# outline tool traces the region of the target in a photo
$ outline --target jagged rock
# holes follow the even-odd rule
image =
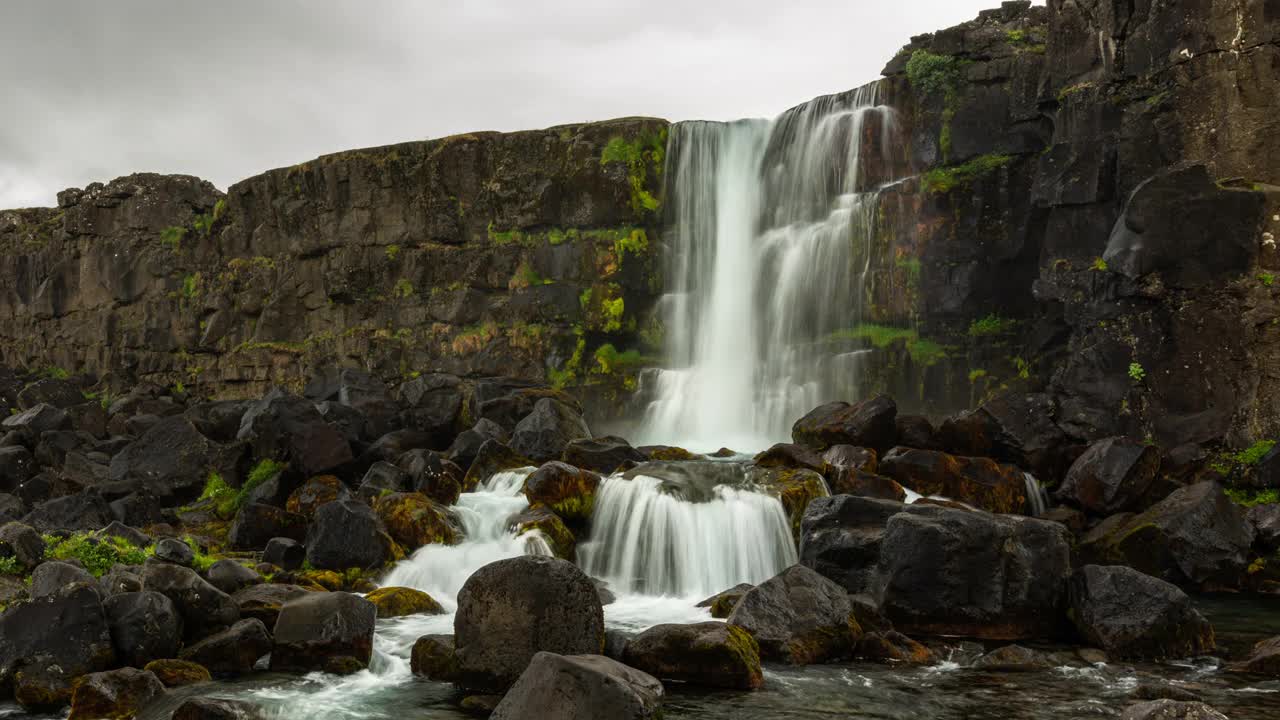
[[[297,570],[302,566],[306,556],[304,546],[296,540],[290,538],[276,537],[269,540],[266,544],[262,554],[262,561],[288,571]]]
[[[858,640],[853,653],[857,658],[896,664],[919,665],[929,665],[935,663],[934,653],[918,642],[896,631],[888,630],[867,633]]]
[[[234,454],[229,458],[224,449],[204,436],[191,421],[181,416],[173,416],[160,421],[112,458],[109,471],[109,481],[146,490],[166,504],[179,504],[193,501],[201,494],[211,472],[225,469],[228,460],[234,460]]]
[[[75,677],[112,668],[116,662],[106,615],[95,589],[85,585],[72,585],[52,596],[15,606],[0,615],[0,686],[13,681],[16,700],[25,707],[41,708],[65,704],[71,696],[71,683]]]
[[[1013,466],[1001,465],[987,458],[970,458],[953,456],[934,451],[895,448],[885,455],[879,463],[879,472],[921,495],[938,495],[996,513],[1023,513],[1027,508],[1026,481],[1023,473]]]
[[[125,592],[108,597],[103,603],[110,629],[111,639],[117,658],[123,663],[140,668],[154,660],[175,657],[181,646],[183,634],[183,623],[176,607],[166,596],[155,592]]]
[[[662,679],[706,686],[739,689],[756,689],[764,684],[758,644],[747,631],[737,626],[713,622],[692,625],[663,624],[652,627],[633,638],[627,643],[623,658],[626,664]]]
[[[708,598],[698,603],[696,607],[709,607],[713,618],[724,619],[728,617],[741,599],[748,592],[756,586],[750,584],[743,583]]]
[[[226,630],[210,636],[183,649],[179,659],[200,664],[216,675],[238,675],[250,673],[258,659],[272,651],[273,647],[271,635],[262,621],[253,617],[239,621]]]
[[[68,585],[75,583],[93,584],[95,581],[93,576],[82,568],[64,562],[54,561],[48,561],[39,565],[31,574],[30,596],[37,599],[52,596]]]
[[[19,445],[7,447],[0,447],[0,492],[11,492],[15,490],[23,483],[30,479],[38,470],[35,459],[25,447]]]
[[[250,550],[264,547],[272,538],[283,537],[295,540],[303,540],[307,531],[307,519],[302,515],[259,502],[249,502],[242,506],[237,512],[228,532],[228,540],[232,548],[243,550]]]
[[[296,585],[280,584],[262,584],[248,587],[234,593],[231,598],[238,608],[242,617],[259,619],[269,628],[274,627],[281,609],[285,603],[308,594],[307,590]]]
[[[208,669],[196,663],[183,660],[166,658],[150,661],[143,669],[154,674],[166,688],[170,688],[187,686],[212,681],[212,676]]]
[[[463,481],[463,492],[472,492],[479,486],[498,473],[537,465],[534,461],[524,456],[497,440],[488,440],[481,445]]]
[[[95,533],[95,537],[103,539],[118,539],[140,548],[144,548],[153,544],[152,539],[146,534],[136,528],[119,521],[115,521]]]
[[[405,382],[396,388],[395,396],[405,408],[402,417],[405,425],[432,437],[434,443],[447,442],[456,432],[461,416],[464,394],[461,381],[457,376],[438,373],[424,375]]]
[[[173,538],[165,538],[156,543],[154,556],[157,560],[187,567],[192,567],[195,559],[195,553],[187,543]]]
[[[306,594],[289,601],[281,608],[275,627],[270,667],[274,671],[304,671],[320,670],[342,674],[348,674],[367,667],[371,657],[374,629],[377,611],[373,603],[349,593],[334,592]]]
[[[1089,562],[1126,565],[1177,584],[1220,586],[1236,586],[1248,563],[1254,533],[1242,509],[1230,500],[1216,482],[1208,481],[1180,489],[1139,515],[1104,521],[1081,540],[1081,553]]]
[[[84,402],[85,398],[83,392],[71,382],[54,378],[44,378],[27,385],[17,396],[19,407],[24,410],[30,409],[39,405],[46,404],[61,409],[66,409]]]
[[[488,564],[477,571],[466,581],[459,594],[455,628],[455,639],[461,684],[470,690],[503,690],[515,682],[538,651],[572,654],[594,654],[602,651],[604,642],[603,610],[594,585],[582,571],[567,561],[545,557],[524,556]]]
[[[255,458],[270,458],[288,463],[293,470],[307,477],[323,474],[334,470],[353,460],[349,443],[335,427],[325,422],[311,402],[276,388],[248,409],[244,414],[237,437],[249,444]]]
[[[118,594],[142,591],[142,581],[140,576],[126,567],[117,565],[102,576],[98,581],[99,593],[104,600]]]
[[[173,602],[183,620],[184,635],[187,640],[197,640],[234,624],[239,618],[239,609],[229,596],[211,585],[191,569],[171,564],[158,563],[145,566],[141,574],[144,590],[163,594]]]
[[[538,462],[546,462],[559,458],[571,441],[591,437],[591,433],[581,415],[577,410],[564,403],[551,398],[543,398],[534,405],[532,412],[517,424],[511,435],[511,449]]]
[[[1120,720],[1228,720],[1226,716],[1202,702],[1190,702],[1161,699],[1135,704],[1127,707],[1120,716]]]
[[[42,533],[50,533],[57,530],[76,531],[92,531],[97,530],[111,523],[114,519],[106,500],[92,488],[76,494],[47,501],[39,505],[21,521]]]
[[[931,421],[926,417],[918,415],[900,415],[895,418],[895,426],[898,438],[896,443],[902,446],[919,449],[937,449],[935,438],[935,429]]]
[[[857,622],[847,594],[843,588],[806,567],[797,564],[747,592],[736,606],[728,619],[729,625],[743,628],[759,643],[761,655],[764,659],[781,661],[797,665],[814,664],[847,657],[862,631]]]
[[[388,431],[395,425],[400,408],[383,382],[368,372],[354,368],[330,368],[322,369],[308,384],[302,393],[306,398],[316,403],[338,403],[343,407],[352,409],[364,418],[368,427],[360,435],[366,438],[376,438]]]
[[[0,527],[0,557],[13,558],[26,569],[33,570],[43,561],[45,550],[45,543],[39,532],[27,525],[17,522],[10,522]]]
[[[308,531],[305,542],[307,559],[314,567],[322,569],[373,568],[383,566],[391,557],[391,540],[383,530],[378,518],[369,506],[354,500],[332,502],[320,508]]]
[[[198,697],[185,699],[174,711],[170,720],[259,720],[262,716],[257,707],[249,703],[232,700]]]
[[[437,615],[444,613],[444,609],[429,594],[415,589],[400,587],[384,587],[367,594],[364,598],[375,605],[378,618],[393,618],[419,614]]]
[[[526,478],[523,492],[531,505],[545,505],[562,518],[569,520],[586,520],[590,518],[594,505],[595,495],[602,478],[595,473],[577,468],[562,462],[554,461],[544,464]]]
[[[236,561],[228,559],[222,559],[213,563],[206,572],[206,576],[209,583],[221,591],[230,595],[246,587],[263,582],[262,577],[255,571]]]
[[[375,502],[374,510],[393,539],[411,551],[428,544],[439,544],[452,545],[458,541],[458,533],[446,509],[438,505],[425,496],[418,493],[400,493],[381,497]]]
[[[244,414],[254,402],[246,400],[224,400],[197,404],[186,409],[183,414],[198,430],[212,441],[223,444],[229,444],[235,441]]]
[[[1265,549],[1273,551],[1280,550],[1280,504],[1256,505],[1247,512],[1247,520],[1254,530],[1255,542]]]
[[[1113,657],[1152,658],[1183,658],[1211,652],[1214,647],[1214,632],[1209,623],[1196,611],[1187,595],[1173,585],[1126,567],[1089,565],[1076,572],[1069,584],[1069,617],[1086,641],[1104,650]]]
[[[905,490],[897,481],[884,476],[849,468],[838,468],[828,473],[828,480],[832,494],[842,494],[904,502],[907,496]]]
[[[605,436],[597,438],[584,438],[571,441],[564,450],[561,460],[568,465],[604,475],[612,474],[630,463],[646,462],[647,456],[634,448],[623,438],[612,436]]]
[[[6,417],[0,424],[0,429],[7,431],[16,431],[32,439],[38,438],[43,432],[70,429],[71,425],[71,419],[67,412],[47,404],[41,404],[27,409],[17,414]]]
[[[462,471],[453,463],[434,452],[426,450],[411,450],[397,458],[396,463],[408,476],[408,483],[412,491],[422,493],[439,504],[447,506],[456,503],[461,492]]]
[[[0,493],[0,526],[13,522],[18,521],[28,513],[28,509],[21,499],[11,494],[4,493]]]
[[[458,672],[453,635],[427,635],[419,638],[415,643],[411,652],[411,669],[413,673],[438,682],[453,682],[457,677]]]
[[[493,440],[503,444],[509,441],[509,435],[500,425],[486,418],[481,418],[471,428],[460,433],[453,441],[446,452],[446,456],[465,470],[469,470],[481,447],[486,441]]]
[[[851,405],[842,401],[817,407],[794,424],[791,435],[796,443],[822,450],[838,445],[848,445],[869,447],[879,452],[886,450],[895,444],[897,405],[891,398],[882,395]]]
[[[1146,494],[1157,474],[1160,463],[1159,453],[1154,447],[1124,438],[1107,438],[1091,445],[1076,461],[1068,471],[1065,479],[1055,495],[1059,500],[1077,505],[1087,512],[1099,515],[1109,515],[1134,508]]]
[[[878,456],[875,450],[849,445],[836,445],[827,449],[822,455],[822,460],[829,469],[835,468],[856,470],[866,473],[876,473],[878,468]]]
[[[117,670],[88,674],[77,681],[72,695],[70,713],[67,720],[98,720],[102,718],[132,718],[150,702],[164,694],[166,688],[153,673],[135,668],[123,668]]]
[[[619,720],[651,720],[661,717],[660,707],[664,694],[662,683],[651,676],[605,657],[597,655],[565,656],[543,651],[537,653],[491,715],[492,720],[575,720],[579,718],[609,717]]]
[[[303,485],[292,492],[286,501],[285,508],[288,512],[301,516],[306,521],[313,519],[318,508],[328,503],[346,499],[350,497],[350,493],[340,480],[331,474],[309,478]]]
[[[826,472],[829,464],[824,454],[803,445],[784,443],[779,443],[758,454],[754,458],[755,465],[761,467],[805,469],[814,471],[821,474]],[[839,460],[846,460],[839,452],[831,454],[840,455]]]
[[[410,482],[409,475],[396,466],[387,462],[379,461],[370,466],[356,492],[357,497],[371,503],[386,494],[405,492],[409,490]]]

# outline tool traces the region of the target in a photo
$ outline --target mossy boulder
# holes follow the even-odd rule
[[[814,499],[829,496],[828,487],[822,475],[812,470],[792,468],[764,467],[755,467],[749,473],[748,478],[750,482],[765,489],[779,498],[783,505],[794,537],[799,538],[801,522],[807,508]]]
[[[492,439],[485,441],[480,447],[463,480],[462,492],[473,492],[480,485],[484,483],[497,473],[537,465],[534,461],[512,449],[498,440]]]
[[[431,544],[453,545],[459,541],[459,533],[448,510],[421,493],[396,493],[381,497],[374,503],[374,511],[381,520],[392,538],[410,551]]]
[[[347,498],[350,494],[347,488],[335,475],[322,475],[311,478],[290,494],[286,502],[286,508],[289,512],[298,514],[310,520],[314,517],[317,509],[326,504]]]
[[[411,668],[413,673],[438,682],[451,682],[458,677],[458,668],[453,635],[428,635],[419,638],[414,644],[411,654]]]
[[[715,621],[690,625],[669,624],[652,627],[633,638],[627,643],[623,658],[627,665],[640,669],[662,680],[671,680],[697,685],[747,690],[761,687],[763,683],[760,649],[754,638],[742,628]]]
[[[190,685],[212,681],[212,676],[208,669],[198,663],[184,660],[172,659],[153,660],[145,666],[144,670],[153,673],[165,686],[170,688]]]
[[[747,592],[728,619],[728,625],[740,627],[751,635],[760,646],[761,658],[797,665],[814,664],[845,658],[852,654],[853,645],[863,634],[848,594],[844,588],[805,566],[796,565]]]
[[[135,717],[140,709],[165,692],[165,687],[153,673],[135,668],[123,668],[117,670],[89,674],[76,680],[72,693],[70,713],[67,720],[127,720]]]
[[[445,611],[436,600],[426,593],[415,589],[400,587],[384,587],[366,594],[365,599],[373,603],[377,610],[377,617],[381,619],[401,617],[420,614],[439,615]]]
[[[576,558],[576,538],[559,516],[543,505],[535,505],[507,519],[508,527],[521,536],[536,532],[546,541],[555,556],[573,562]]]
[[[296,574],[295,579],[301,582],[311,584],[332,592],[342,590],[344,585],[344,579],[342,575],[337,572],[330,570],[311,569],[313,570],[305,570]]]
[[[849,445],[873,448],[879,452],[887,449],[895,444],[897,435],[896,422],[897,406],[892,398],[881,395],[863,401],[853,405],[843,402],[830,403],[816,408],[795,423],[792,430],[792,437],[797,444],[806,445],[817,450],[824,450],[836,445]]]
[[[724,619],[728,617],[745,594],[755,587],[752,584],[743,583],[708,598],[698,603],[697,607],[708,607],[713,618]]]
[[[645,454],[652,461],[685,461],[697,459],[697,455],[683,448],[672,446],[644,446],[638,449]]]
[[[557,461],[552,461],[541,466],[526,479],[524,493],[531,505],[544,505],[566,521],[583,521],[589,519],[593,510],[596,492],[601,482],[601,475]]]

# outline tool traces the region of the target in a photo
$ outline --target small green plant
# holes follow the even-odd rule
[[[80,533],[64,538],[48,535],[44,536],[45,546],[45,560],[77,560],[89,572],[96,577],[100,577],[111,569],[115,564],[136,565],[144,563],[154,552],[154,547],[138,547],[119,537],[98,538],[85,533]]]
[[[400,252],[401,248],[398,244],[390,244],[385,249],[385,255],[388,260],[395,261]]]
[[[1274,285],[1275,281],[1275,274],[1264,272],[1257,275],[1257,279],[1265,286],[1270,287]]]
[[[968,375],[968,379],[971,384],[987,377],[989,373],[984,369],[973,369]]]
[[[1235,503],[1244,507],[1253,507],[1258,505],[1275,504],[1280,503],[1280,490],[1274,489],[1263,490],[1231,488],[1225,490],[1228,497]]]
[[[1128,375],[1135,384],[1142,383],[1146,376],[1146,372],[1143,366],[1140,363],[1134,362],[1130,364],[1128,371]]]
[[[49,366],[44,368],[38,373],[43,379],[66,380],[70,377],[70,373],[63,368],[56,366]]]
[[[954,93],[963,78],[963,70],[967,62],[954,56],[937,54],[921,49],[913,52],[906,66],[908,78],[913,88],[926,94]]]
[[[998,171],[1011,163],[1013,158],[1007,155],[985,155],[977,157],[962,164],[934,169],[924,174],[923,185],[925,191],[936,195],[949,193],[955,189],[968,186],[974,181]]]
[[[198,571],[203,572],[207,571],[218,559],[203,552],[199,543],[192,537],[188,535],[182,541],[190,547],[193,553],[193,568]]]
[[[26,573],[24,568],[20,565],[15,557],[0,557],[0,576],[20,576]]]
[[[183,241],[187,233],[187,228],[175,226],[170,226],[161,231],[160,236],[160,241],[175,251],[180,250]]]
[[[1031,363],[1019,356],[1010,358],[1019,379],[1026,380],[1030,378],[1031,374]]]
[[[402,299],[408,298],[413,295],[415,290],[413,285],[409,280],[402,278],[394,285],[393,294]]]
[[[216,472],[210,472],[204,489],[198,500],[200,502],[209,501],[213,502],[216,511],[220,516],[229,517],[235,512],[237,499],[237,490],[226,484],[222,476]]]
[[[631,188],[631,208],[638,215],[653,214],[660,208],[660,200],[647,189],[647,180],[652,166],[658,174],[662,172],[667,140],[667,130],[664,128],[656,133],[647,133],[631,142],[620,136],[612,137],[602,151],[600,162],[602,166],[614,163],[624,163],[628,169],[628,181]]]
[[[184,276],[182,290],[182,296],[188,300],[193,300],[198,296],[201,277],[199,273],[195,273],[197,274]]]
[[[969,337],[983,337],[1003,335],[1013,332],[1017,326],[1017,321],[1012,319],[1002,317],[997,314],[993,313],[972,322],[968,331]]]
[[[1094,259],[1091,265],[1091,270],[1101,272],[1108,272],[1108,264],[1101,256]]]
[[[174,394],[180,396],[185,395],[187,391],[185,384],[180,380],[174,383],[173,390]]]

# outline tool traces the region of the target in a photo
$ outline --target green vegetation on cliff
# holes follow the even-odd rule
[[[901,328],[867,323],[863,323],[853,328],[834,332],[828,336],[828,340],[857,340],[871,343],[876,348],[885,349],[899,342],[903,343],[908,353],[914,362],[927,367],[935,364],[946,357],[946,348],[934,341],[920,337],[916,330],[909,328]]]
[[[1007,155],[992,154],[977,157],[962,164],[931,170],[924,175],[923,186],[926,191],[932,194],[945,194],[957,189],[966,187],[974,181],[998,171],[1012,162],[1013,158]]]
[[[611,139],[603,150],[600,161],[602,166],[614,163],[624,163],[628,168],[628,176],[631,189],[631,208],[638,216],[656,212],[660,205],[658,198],[646,187],[651,166],[657,174],[661,174],[665,156],[667,130],[664,128],[656,133],[647,133],[631,141],[619,136]]]

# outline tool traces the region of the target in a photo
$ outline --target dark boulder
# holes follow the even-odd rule
[[[58,561],[48,561],[39,565],[31,574],[30,596],[37,599],[51,596],[57,593],[67,586],[75,583],[94,584],[94,577],[81,567]]]
[[[263,582],[261,575],[237,561],[229,559],[220,559],[213,563],[206,572],[206,576],[209,583],[221,591],[230,595],[246,587]]]
[[[761,687],[764,683],[758,644],[747,631],[734,625],[714,622],[690,625],[665,624],[652,627],[627,642],[623,658],[625,663],[661,679],[706,686],[748,690]]]
[[[908,507],[896,502],[845,495],[837,495],[812,501],[803,518],[799,554],[800,562],[839,584],[852,594],[878,592],[878,572],[885,528],[890,517],[904,511]]]
[[[139,548],[148,547],[154,543],[149,536],[136,528],[119,521],[115,521],[93,534],[100,539],[117,539]]]
[[[533,466],[537,463],[496,440],[489,440],[482,444],[463,481],[463,492],[473,492],[479,486],[487,482],[497,473]]]
[[[244,414],[254,402],[247,400],[227,400],[202,403],[193,406],[185,410],[183,414],[201,433],[216,443],[227,444],[235,442]]]
[[[72,425],[71,419],[67,412],[53,406],[45,404],[36,406],[14,415],[10,415],[0,422],[0,430],[7,431],[16,431],[33,443],[43,432],[70,429]]]
[[[938,495],[996,513],[1022,513],[1027,509],[1026,482],[1024,474],[1015,467],[997,463],[989,459],[954,456],[935,451],[895,448],[881,458],[879,465],[879,473],[891,478],[904,487],[926,496]]]
[[[1099,441],[1090,446],[1071,466],[1061,486],[1055,494],[1058,500],[1076,505],[1088,513],[1099,515],[1109,515],[1134,508],[1146,495],[1160,468],[1160,456],[1156,448],[1127,438],[1114,437]]]
[[[201,697],[193,697],[185,700],[174,711],[170,720],[258,720],[263,716],[256,706],[245,702],[232,700]]]
[[[695,607],[708,607],[713,618],[724,619],[728,617],[744,595],[756,586],[744,583],[712,596],[698,603]]]
[[[900,415],[895,418],[895,424],[897,435],[897,445],[920,449],[936,449],[936,431],[931,421],[926,417],[918,415]]]
[[[411,652],[411,670],[413,674],[423,676],[438,682],[453,682],[457,677],[458,672],[453,635],[427,635],[419,638],[415,643]]]
[[[154,660],[146,664],[143,669],[154,674],[167,688],[182,687],[211,681],[212,677],[208,669],[196,663],[170,658]]]
[[[406,452],[415,449],[429,448],[433,443],[431,437],[417,430],[405,429],[390,432],[380,437],[363,450],[354,465],[358,473],[367,472],[369,467],[378,462],[394,463],[395,460]]]
[[[588,520],[594,507],[595,496],[602,478],[593,472],[577,468],[562,462],[554,461],[543,465],[525,479],[524,493],[531,505],[545,505],[562,518],[568,520]]]
[[[292,571],[301,568],[305,559],[305,547],[293,538],[276,537],[269,540],[266,544],[262,554],[262,561],[273,565],[287,571]]]
[[[804,445],[785,443],[779,443],[758,454],[754,458],[755,464],[760,467],[805,469],[814,471],[821,474],[827,471],[829,463],[825,458],[825,454]]]
[[[1037,672],[1050,670],[1053,666],[1052,660],[1043,653],[1018,645],[1007,645],[986,653],[974,662],[974,668],[990,672]]]
[[[796,443],[823,450],[836,445],[850,445],[868,447],[881,452],[895,445],[897,433],[896,426],[897,406],[893,399],[882,395],[859,402],[854,405],[844,402],[835,402],[815,408],[794,424],[791,435]]]
[[[116,670],[89,674],[77,680],[71,699],[71,706],[68,720],[99,720],[103,718],[134,718],[149,703],[165,693],[165,687],[153,673],[135,668],[123,668]]]
[[[606,436],[597,438],[585,438],[573,440],[567,445],[561,458],[564,463],[585,470],[607,475],[626,468],[629,463],[645,462],[649,459],[645,454],[634,448],[623,438],[612,436]]]
[[[0,688],[14,682],[17,701],[27,707],[44,707],[62,705],[70,699],[73,679],[79,676],[108,669],[116,665],[108,622],[96,590],[86,585],[73,585],[53,596],[17,605],[0,614]]]
[[[448,458],[465,470],[469,469],[472,463],[478,454],[481,446],[490,439],[504,444],[509,441],[509,434],[501,426],[489,419],[482,418],[472,427],[462,432],[453,441],[445,454]]]
[[[1215,646],[1213,627],[1194,608],[1189,597],[1174,585],[1126,567],[1089,565],[1076,572],[1071,579],[1068,592],[1069,616],[1085,641],[1104,650],[1112,657],[1157,659],[1190,657],[1211,652]]]
[[[6,447],[0,447],[0,492],[8,493],[14,491],[23,483],[30,479],[38,470],[35,459],[32,455],[24,446],[17,445]]]
[[[371,465],[365,474],[356,492],[356,496],[365,501],[372,503],[385,494],[404,492],[408,491],[410,487],[410,480],[409,475],[392,463],[379,461]]]
[[[0,493],[0,527],[10,522],[15,522],[26,516],[29,510],[21,499],[12,494]]]
[[[201,664],[214,675],[231,676],[251,673],[258,659],[272,651],[273,647],[271,636],[262,620],[250,618],[239,621],[226,630],[208,637],[183,649],[180,655],[180,659]]]
[[[538,462],[547,462],[561,457],[569,443],[575,440],[591,437],[590,430],[577,409],[551,398],[543,398],[535,404],[532,411],[514,427],[511,437],[511,449]]]
[[[21,522],[43,533],[49,533],[60,530],[71,531],[96,531],[110,524],[115,519],[106,500],[95,490],[89,489],[78,493],[45,502],[37,506]]]
[[[145,566],[141,574],[144,590],[163,594],[173,602],[183,620],[184,635],[187,640],[197,640],[230,626],[239,619],[238,607],[229,596],[211,585],[191,569],[171,564],[158,563]]]
[[[305,477],[323,474],[337,469],[353,460],[350,445],[338,429],[324,420],[312,402],[276,388],[245,412],[237,437],[249,444],[255,458],[269,458],[288,463],[292,469]]]
[[[458,596],[458,608],[455,620],[455,637],[461,684],[467,688],[484,691],[502,691],[515,682],[537,652],[544,651],[568,654],[592,654],[601,652],[604,644],[603,611],[595,586],[583,572],[567,561],[545,557],[523,556],[489,564],[476,571],[466,582]]]
[[[1248,656],[1240,663],[1239,668],[1245,672],[1280,677],[1280,636],[1260,641],[1254,645]]]
[[[230,597],[238,607],[241,617],[259,619],[269,628],[274,627],[282,607],[288,602],[308,594],[307,590],[297,585],[279,584],[260,584],[243,588]]]
[[[341,592],[307,594],[284,603],[276,622],[270,666],[273,671],[305,672],[319,670],[341,674],[348,674],[367,667],[371,658],[376,612],[374,604],[355,595]]]
[[[368,505],[354,500],[346,500],[331,503],[320,508],[308,531],[305,542],[307,559],[314,567],[321,569],[372,568],[381,567],[391,558],[391,538],[384,532],[378,517]]]
[[[455,504],[462,490],[461,483],[464,476],[460,468],[451,461],[432,451],[419,449],[410,451],[397,458],[396,465],[407,474],[409,486],[413,492],[420,492],[440,504],[446,506]]]
[[[424,433],[431,437],[433,446],[440,447],[447,445],[459,429],[464,397],[464,388],[460,379],[456,376],[436,373],[424,375],[405,382],[396,388],[395,397],[404,408],[401,417],[405,426]]]
[[[304,389],[303,396],[316,403],[336,404],[355,411],[365,419],[365,427],[361,433],[362,438],[377,438],[396,425],[400,407],[385,384],[372,374],[364,370],[353,368],[326,368],[312,379]]]
[[[661,705],[664,694],[663,685],[653,677],[603,656],[589,654],[566,656],[543,651],[536,654],[491,715],[492,720],[580,720],[586,718],[608,718],[612,720],[655,720],[661,717]]]
[[[821,454],[822,460],[829,469],[846,469],[855,470],[867,473],[876,473],[878,469],[878,456],[875,450],[849,445],[837,445],[829,448]]]
[[[381,497],[374,503],[374,511],[394,540],[411,552],[428,544],[442,544],[449,545],[457,543],[460,534],[451,517],[448,510],[419,493],[400,493]]]
[[[307,520],[304,516],[270,505],[258,502],[251,502],[242,506],[237,512],[228,532],[228,540],[232,548],[243,550],[252,550],[264,547],[271,539],[279,537],[301,540],[305,537],[307,530]]]
[[[154,556],[156,560],[186,567],[192,567],[195,559],[195,553],[187,543],[174,538],[165,538],[155,544]]]
[[[175,657],[181,646],[183,635],[183,623],[176,607],[167,596],[155,592],[126,592],[110,596],[103,603],[110,629],[112,643],[117,657],[122,663],[136,667],[142,667],[154,660]]]
[[[142,592],[142,584],[141,577],[130,568],[124,566],[116,565],[98,580],[98,587],[100,594],[105,600],[115,595],[123,593]]]
[[[848,657],[856,640],[862,633],[854,615],[852,606],[845,589],[805,566],[796,565],[745,593],[728,619],[728,624],[746,630],[759,645],[761,656],[767,660],[775,660],[797,665],[814,664]]]
[[[40,533],[35,529],[27,525],[17,522],[9,522],[0,527],[0,558],[14,558],[17,563],[28,570],[33,570],[44,560],[45,543]]]
[[[191,421],[181,416],[173,416],[160,421],[112,458],[109,471],[109,481],[148,491],[167,505],[193,501],[202,493],[211,472],[227,470],[228,463],[234,463],[236,452],[226,450],[203,435]]]
[[[1255,542],[1265,550],[1273,552],[1280,549],[1280,504],[1267,504],[1251,507],[1247,514],[1247,520],[1254,530]]]
[[[293,491],[286,500],[285,509],[289,512],[303,517],[305,521],[312,520],[318,508],[329,503],[350,498],[350,493],[344,484],[336,477],[332,475],[323,475],[310,478],[298,488]]]
[[[828,472],[828,482],[833,495],[851,495],[903,502],[907,497],[905,489],[896,481],[891,478],[880,475],[849,468],[836,468]]]
[[[46,404],[61,409],[66,409],[85,402],[85,397],[83,392],[80,388],[68,381],[54,378],[44,378],[27,385],[18,395],[18,407],[24,410],[30,409],[39,405]]]
[[[402,617],[416,614],[436,615],[443,614],[444,610],[437,601],[428,594],[416,589],[401,587],[383,587],[367,594],[364,598],[375,605],[378,619]]]
[[[869,632],[859,639],[854,650],[855,658],[893,664],[918,665],[932,665],[936,659],[934,653],[922,644],[896,631],[890,630]]]

